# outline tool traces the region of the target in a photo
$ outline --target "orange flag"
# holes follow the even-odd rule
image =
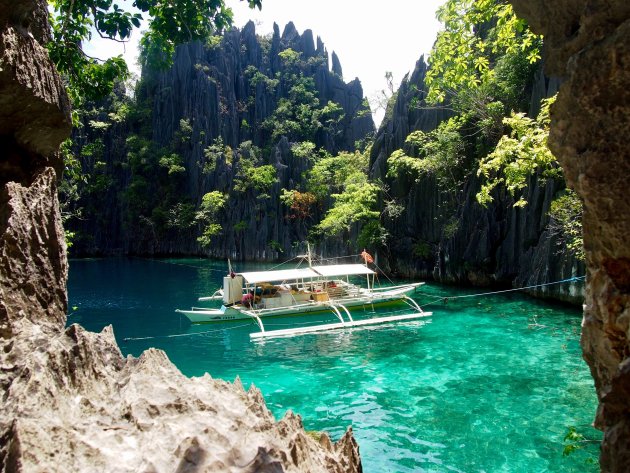
[[[361,257],[365,260],[366,264],[369,263],[373,263],[374,261],[372,256],[364,249],[361,254]]]

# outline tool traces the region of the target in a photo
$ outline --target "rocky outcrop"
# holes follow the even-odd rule
[[[22,336],[16,337],[1,355],[3,370],[0,378],[5,392],[0,420],[2,444],[0,463],[3,471],[99,471],[124,472],[147,471],[278,472],[361,472],[358,448],[350,430],[334,445],[325,433],[316,440],[304,431],[300,417],[289,412],[277,423],[267,409],[260,391],[253,386],[246,392],[238,379],[233,383],[212,379],[209,375],[188,379],[179,372],[162,351],[149,349],[138,358],[124,358],[118,348],[110,326],[98,334],[88,332],[76,325],[52,335],[42,332],[39,324],[22,323]]]
[[[386,226],[392,236],[388,260],[391,270],[403,275],[424,277],[444,282],[482,286],[497,285],[520,287],[536,286],[584,275],[584,265],[569,254],[548,230],[550,202],[563,187],[563,183],[550,180],[542,182],[532,177],[525,196],[529,204],[523,208],[514,208],[514,200],[505,192],[497,192],[494,201],[486,208],[479,205],[475,197],[480,188],[480,182],[473,170],[462,176],[464,183],[454,205],[445,205],[445,201],[454,197],[442,194],[433,176],[423,176],[417,181],[402,177],[387,178],[387,159],[395,149],[403,148],[406,137],[412,130],[431,131],[451,115],[447,108],[431,108],[423,106],[427,65],[421,57],[410,77],[405,77],[376,136],[371,156],[371,176],[388,182],[390,198],[404,204],[405,210],[399,217],[386,220]],[[570,283],[546,285],[528,291],[533,294],[579,304],[583,302],[583,282],[575,281]],[[539,70],[531,87],[530,113],[537,114],[540,99],[555,94],[559,80],[547,77]],[[471,159],[461,167],[470,166]]]
[[[60,79],[50,61],[46,50],[34,39],[34,35],[45,43],[49,38],[48,24],[46,18],[46,7],[36,0],[17,2],[10,0],[1,0],[0,5],[0,24],[2,28],[0,42],[0,134],[9,146],[7,157],[1,164],[2,176],[12,177],[21,173],[18,168],[29,167],[32,172],[34,167],[46,164],[58,165],[60,161],[49,161],[47,157],[57,152],[58,144],[69,134],[71,125],[69,118],[69,101]],[[18,157],[19,151],[12,147],[13,142],[19,147],[40,156]]]
[[[3,225],[0,235],[0,268],[2,299],[0,353],[2,400],[0,415],[0,471],[134,471],[150,469],[177,471],[192,469],[203,471],[360,471],[358,448],[350,431],[335,445],[323,434],[317,442],[304,431],[299,417],[290,413],[276,423],[258,390],[253,387],[246,393],[239,381],[232,384],[208,377],[187,379],[172,365],[163,352],[151,349],[136,359],[122,357],[110,327],[99,334],[89,333],[76,324],[64,331],[66,306],[65,284],[67,272],[64,243],[57,201],[54,170],[46,167],[28,188],[14,182],[6,183],[0,203]]]
[[[546,57],[547,67],[550,72],[566,78],[553,109],[549,145],[561,164],[570,184],[584,200],[584,215],[583,226],[587,265],[586,299],[581,344],[595,381],[599,402],[595,425],[604,432],[600,464],[603,471],[625,472],[630,470],[630,203],[627,196],[630,185],[630,149],[627,144],[627,135],[630,128],[630,3],[624,0],[603,1],[561,0],[555,2],[510,0],[519,14],[526,18],[536,32],[543,34],[548,48]]]
[[[246,393],[238,380],[232,384],[205,376],[191,379],[184,377],[160,350],[148,350],[138,358],[121,356],[110,327],[95,335],[74,324],[65,330],[67,259],[53,170],[62,164],[54,153],[71,128],[68,99],[42,44],[47,38],[47,4],[43,1],[0,1],[1,66],[0,71],[0,140],[2,144],[0,192],[0,384],[2,391],[0,406],[0,472],[53,471],[166,471],[295,472],[306,471],[361,472],[358,448],[350,429],[336,445],[324,434],[316,440],[304,431],[299,416],[289,413],[277,423],[265,406],[261,393],[253,386]]]
[[[66,300],[65,287],[67,268],[63,231],[61,227],[56,192],[54,167],[61,167],[61,160],[54,154],[62,140],[70,134],[70,117],[69,100],[44,47],[38,41],[48,40],[46,5],[39,1],[6,2],[0,3],[0,110],[0,140],[2,144],[0,166],[0,276],[0,335],[6,339],[18,333],[16,326],[24,319],[58,323],[65,318]]]
[[[387,107],[386,114],[375,137],[371,155],[371,175],[376,178],[384,178],[387,172],[387,160],[393,151],[402,147],[405,140],[411,131],[420,130],[426,132],[433,130],[444,120],[453,114],[444,108],[426,108],[417,106],[424,97],[424,82],[428,67],[423,55],[417,62],[411,74],[404,77],[396,93],[395,98]]]
[[[6,182],[0,192],[0,329],[4,338],[8,339],[20,333],[20,325],[24,319],[48,329],[52,324],[61,328],[66,320],[67,298],[65,290],[68,267],[66,258],[65,239],[61,224],[58,200],[56,194],[56,177],[52,168],[47,167],[37,172],[29,186],[24,186],[16,182]]]

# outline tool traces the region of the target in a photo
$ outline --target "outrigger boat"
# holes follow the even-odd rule
[[[222,300],[223,304],[219,309],[193,307],[189,310],[175,310],[188,318],[193,323],[221,322],[248,319],[256,322],[261,331],[249,335],[252,339],[268,337],[289,336],[350,327],[381,324],[416,319],[432,315],[421,308],[409,295],[424,283],[419,282],[376,288],[374,284],[376,273],[366,265],[372,258],[364,252],[365,264],[312,265],[310,247],[308,254],[301,257],[308,260],[308,267],[265,271],[233,273],[230,265],[228,275],[223,278],[223,288],[206,297],[200,297],[199,301]],[[268,317],[310,314],[328,312],[333,314],[340,322],[279,330],[266,330],[262,320]],[[359,320],[352,319],[351,310],[370,308],[388,304],[406,304],[415,312],[401,315],[392,315]],[[351,276],[366,276],[367,289],[349,281]]]

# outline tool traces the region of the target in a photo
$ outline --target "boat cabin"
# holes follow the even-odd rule
[[[271,271],[245,272],[225,277],[223,287],[223,302],[225,306],[240,305],[257,309],[269,309],[306,304],[312,301],[319,302],[356,297],[361,294],[362,288],[350,282],[350,276],[366,276],[368,289],[374,285],[375,272],[366,266],[359,264],[342,264],[338,265],[317,266]]]

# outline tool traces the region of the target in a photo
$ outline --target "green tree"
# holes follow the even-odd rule
[[[578,259],[584,261],[585,257],[582,229],[583,202],[577,194],[571,189],[567,189],[552,201],[549,213],[550,219],[549,228],[552,234],[557,235],[559,244],[564,246]]]
[[[319,224],[315,226],[312,236],[340,236],[345,234],[356,224],[360,228],[357,242],[359,246],[366,246],[383,245],[387,237],[387,233],[380,222],[379,198],[382,190],[378,183],[370,182],[368,178],[368,167],[371,148],[369,145],[364,152],[342,152],[335,156],[326,156],[318,161],[311,170],[308,176],[307,185],[308,193],[316,197],[322,203],[332,198],[332,205]]]
[[[328,236],[341,235],[350,230],[352,224],[359,223],[363,224],[357,243],[361,246],[370,246],[375,244],[384,245],[387,234],[379,221],[381,213],[378,209],[378,199],[380,188],[377,184],[367,181],[367,175],[364,179],[358,179],[346,185],[341,193],[332,195],[334,203],[323,219],[317,226],[317,230]]]
[[[370,148],[363,153],[356,152],[341,152],[337,155],[333,156],[326,154],[316,162],[307,175],[307,190],[316,196],[321,203],[333,192],[337,192],[341,191],[346,183],[349,183],[356,179],[365,180],[367,173],[368,159]]]
[[[102,61],[87,55],[82,48],[83,43],[90,40],[94,30],[99,36],[118,42],[127,42],[134,28],[139,28],[143,20],[148,20],[148,28],[142,42],[149,55],[162,59],[162,64],[168,64],[177,44],[206,38],[230,25],[232,21],[232,11],[224,5],[224,0],[134,0],[131,4],[134,12],[121,9],[114,0],[49,0],[52,10],[50,17],[52,30],[52,40],[48,46],[50,56],[60,73],[68,78],[71,96],[76,104],[84,97],[102,97],[111,91],[115,80],[127,77],[129,69],[121,56]],[[261,7],[261,0],[248,0],[250,7]]]
[[[479,203],[485,205],[493,200],[491,193],[494,188],[500,184],[504,185],[512,196],[516,196],[522,189],[526,187],[531,176],[539,173],[544,177],[560,178],[562,174],[557,161],[547,146],[549,131],[549,109],[555,98],[543,100],[543,105],[538,116],[534,121],[523,113],[514,113],[509,117],[505,118],[504,122],[511,130],[510,134],[502,137],[493,152],[481,159],[478,174],[485,179],[477,196]],[[523,206],[527,204],[526,200],[521,196],[514,205]]]
[[[541,37],[532,33],[525,21],[515,15],[511,5],[505,0],[449,0],[438,9],[437,17],[445,26],[439,33],[430,56],[430,67],[426,77],[426,83],[428,90],[427,100],[432,103],[444,102],[448,95],[456,96],[463,92],[473,90],[491,82],[495,79],[496,73],[494,66],[498,57],[523,53],[530,63],[535,63],[540,59]]]
[[[217,214],[225,205],[229,197],[218,191],[212,191],[204,195],[199,209],[196,215],[196,220],[203,225],[202,235],[198,237],[197,240],[203,246],[210,246],[213,237],[220,233],[222,227],[217,221]]]
[[[493,201],[492,192],[499,185],[504,186],[512,197],[518,197],[514,205],[520,207],[528,205],[522,193],[533,177],[538,176],[544,179],[563,179],[562,170],[547,145],[550,121],[549,110],[556,97],[552,97],[543,101],[540,113],[535,120],[528,117],[523,113],[515,113],[504,119],[505,124],[510,127],[511,132],[500,139],[494,151],[481,160],[478,173],[483,180],[477,199],[479,203],[485,206]],[[551,203],[549,228],[552,234],[556,235],[560,244],[565,246],[577,259],[584,260],[582,232],[582,202],[573,190],[567,189],[559,194]]]
[[[233,189],[237,192],[247,192],[250,188],[259,192],[258,198],[262,199],[270,197],[267,193],[277,181],[277,172],[274,166],[269,164],[260,164],[262,161],[262,153],[259,147],[253,145],[251,141],[246,141],[240,144],[235,154],[239,157],[236,163],[236,172]]]
[[[300,157],[300,158],[311,161],[315,158],[316,145],[312,142],[308,141],[302,141],[304,142],[294,143],[291,146],[291,150],[294,156]]]
[[[460,131],[463,125],[463,120],[457,116],[441,123],[436,129],[430,132],[416,131],[409,134],[405,141],[405,149],[400,149],[393,152],[388,159],[388,177],[397,177],[405,173],[418,180],[421,176],[430,175],[435,177],[441,190],[452,193],[456,193],[463,183],[464,176],[461,171],[465,157],[465,145]]]

